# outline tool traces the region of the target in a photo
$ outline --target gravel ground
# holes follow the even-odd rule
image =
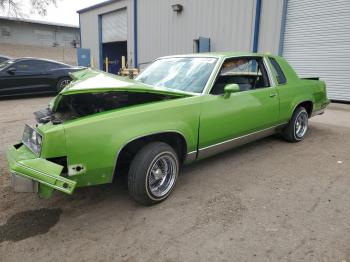
[[[57,192],[50,200],[39,199],[35,194],[14,193],[11,188],[5,157],[6,148],[20,139],[24,122],[33,123],[32,112],[45,106],[51,97],[0,100],[0,261],[350,261],[350,106],[333,104],[324,115],[313,118],[305,141],[295,144],[287,143],[276,137],[267,138],[184,168],[174,192],[164,203],[150,207],[143,207],[133,202],[129,197],[124,185],[115,184],[79,189],[71,197]]]

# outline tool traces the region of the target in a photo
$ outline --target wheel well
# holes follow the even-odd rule
[[[158,141],[159,142],[163,142],[168,144],[174,149],[178,156],[181,164],[185,161],[187,150],[187,144],[185,138],[181,134],[174,132],[165,132],[161,133],[149,135],[131,141],[122,148],[117,157],[114,175],[117,173],[117,176],[119,176],[119,173],[124,173],[128,171],[130,163],[133,158],[139,150],[147,144]]]
[[[296,108],[300,107],[304,107],[305,108],[307,112],[309,117],[311,117],[312,112],[313,108],[313,103],[310,101],[306,101],[304,102],[303,102],[299,104],[298,105]]]

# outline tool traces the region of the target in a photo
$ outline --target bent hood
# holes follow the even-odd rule
[[[78,95],[85,95],[89,94],[96,95],[106,93],[138,93],[139,95],[146,94],[150,95],[155,94],[159,96],[159,98],[166,96],[170,98],[183,98],[198,95],[198,94],[177,90],[151,86],[126,78],[106,73],[101,71],[89,69],[86,69],[81,71],[75,72],[70,74],[73,80],[70,84],[63,89],[49,104],[49,109],[52,111],[56,111],[60,103],[68,97]],[[145,98],[145,100],[140,100],[139,104],[150,101]],[[99,108],[98,111],[106,111]]]
[[[72,73],[70,75],[73,79],[72,83],[65,88],[60,92],[60,95],[67,95],[79,93],[93,93],[97,92],[118,91],[147,92],[145,93],[157,93],[178,96],[191,96],[197,94],[173,89],[169,89],[160,87],[155,87],[138,82],[134,80],[123,77],[117,76],[97,70],[89,69],[84,70]]]

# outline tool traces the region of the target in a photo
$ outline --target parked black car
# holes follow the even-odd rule
[[[69,73],[84,69],[81,67],[75,67],[55,61],[33,58],[19,58],[17,59],[8,60],[0,64],[0,96],[22,95],[38,93],[45,93],[52,92],[56,93],[62,90],[71,80]]]
[[[11,59],[11,58],[6,56],[0,55],[0,64],[6,61]]]

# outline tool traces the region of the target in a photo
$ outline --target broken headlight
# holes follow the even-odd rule
[[[42,136],[34,129],[28,125],[25,125],[25,127],[22,139],[23,144],[25,145],[33,152],[38,156],[40,155],[41,148],[42,142]]]

